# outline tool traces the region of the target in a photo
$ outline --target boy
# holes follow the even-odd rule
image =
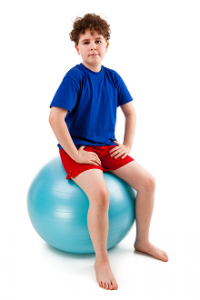
[[[109,193],[103,177],[103,172],[109,171],[124,180],[137,191],[136,204],[136,236],[134,247],[136,251],[145,252],[163,261],[168,261],[168,257],[165,252],[153,246],[148,240],[150,223],[154,204],[155,178],[130,156],[136,124],[136,114],[131,95],[122,79],[118,73],[100,64],[108,50],[110,34],[110,25],[97,14],[87,14],[82,18],[77,18],[74,23],[74,27],[70,34],[71,40],[75,42],[75,49],[82,58],[82,63],[70,69],[63,79],[50,105],[51,110],[49,120],[52,129],[58,141],[59,151],[63,165],[67,173],[67,179],[72,179],[86,194],[89,200],[89,207],[87,219],[88,223],[88,228],[95,251],[95,265],[96,279],[100,287],[111,290],[117,289],[118,285],[110,267],[107,249]],[[116,108],[120,106],[125,116],[126,121],[125,126],[124,143],[120,144],[115,138]]]

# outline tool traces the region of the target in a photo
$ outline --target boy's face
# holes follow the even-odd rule
[[[75,45],[75,49],[76,49],[78,54],[82,57],[83,61],[82,63],[88,68],[95,72],[100,72],[101,70],[101,62],[103,59],[110,43],[108,41],[106,42],[105,38],[96,31],[94,31],[93,37],[91,34],[89,29],[87,29],[84,34],[80,34],[78,45],[79,46]],[[95,56],[93,55],[91,54],[95,54]]]

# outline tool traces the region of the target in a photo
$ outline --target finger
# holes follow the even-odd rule
[[[91,152],[91,157],[94,159],[98,159],[99,158],[96,154]]]
[[[97,157],[93,157],[89,159],[94,162],[96,162],[94,163],[98,165],[101,164],[100,158],[99,160]]]
[[[119,146],[115,146],[108,152],[111,153],[114,151],[115,151],[121,147]]]
[[[124,154],[124,152],[122,151],[116,155],[115,158],[117,158]]]
[[[98,156],[97,154],[96,157],[96,161],[99,163],[101,163],[101,161]]]
[[[111,155],[111,157],[114,156],[119,153],[120,149],[119,148],[115,150]]]
[[[112,149],[109,153],[115,153],[118,149],[119,151],[120,147],[116,147]]]
[[[128,154],[126,153],[122,155],[121,158],[125,158]]]
[[[91,160],[91,161],[93,165],[97,165],[98,166],[99,165],[97,161],[95,160]]]
[[[97,162],[101,164],[101,161],[99,157],[97,155]]]
[[[96,163],[101,164],[101,160],[99,159],[98,155],[94,154],[93,157],[93,161],[98,162]]]

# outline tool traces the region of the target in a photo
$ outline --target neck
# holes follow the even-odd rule
[[[100,72],[102,68],[101,69],[101,64],[95,65],[90,65],[84,62],[82,62],[83,65],[89,69],[94,72]]]

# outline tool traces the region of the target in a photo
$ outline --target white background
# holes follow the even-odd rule
[[[139,0],[63,1],[59,0],[11,1],[0,1],[0,95],[1,165],[0,169],[1,188],[0,217],[1,239],[0,295],[4,299],[49,299],[95,299],[150,299],[190,299],[195,300],[200,298],[199,278],[200,272],[199,234],[200,230],[199,203],[200,163],[199,122],[200,108],[200,42],[200,2],[196,0],[153,0],[149,1]],[[69,37],[73,22],[77,16],[83,17],[87,13],[101,14],[111,26],[110,47],[102,64],[117,71],[123,78],[134,100],[137,116],[136,131],[130,155],[154,176],[156,181],[155,205],[150,230],[150,242],[162,249],[169,255],[169,260],[166,264],[147,255],[134,252],[135,225],[129,234],[122,242],[109,252],[110,264],[119,286],[118,291],[109,291],[99,288],[95,278],[94,265],[95,255],[76,255],[60,251],[48,246],[39,236],[33,228],[28,215],[26,203],[27,192],[34,177],[45,164],[58,155],[57,141],[48,122],[49,112],[49,105],[63,77],[69,69],[81,62],[81,58],[74,49],[74,44]],[[124,131],[124,116],[119,106],[117,118],[116,137],[122,144]]]

